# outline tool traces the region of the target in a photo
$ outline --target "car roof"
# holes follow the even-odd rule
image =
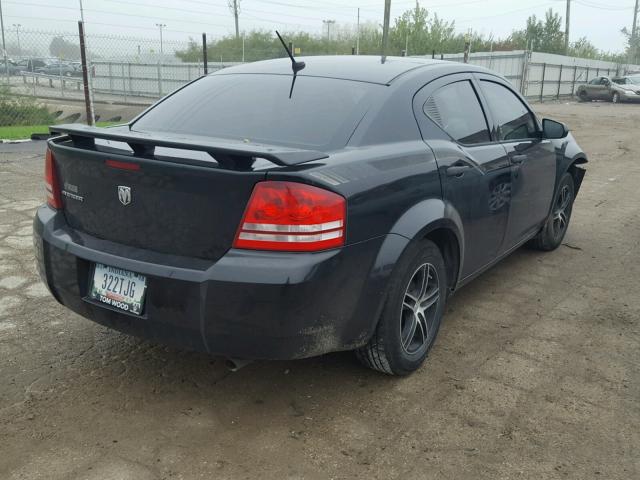
[[[380,56],[343,55],[341,56],[320,56],[296,57],[296,61],[305,61],[306,67],[297,75],[334,78],[382,84],[389,84],[396,78],[405,73],[419,68],[423,68],[435,65],[449,63],[439,60],[409,57],[387,57],[383,63]],[[271,60],[261,61],[238,65],[217,71],[212,75],[239,74],[285,74],[289,75],[292,73],[291,62],[288,58],[280,58]]]

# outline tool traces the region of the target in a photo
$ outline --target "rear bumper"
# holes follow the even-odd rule
[[[66,224],[63,214],[44,206],[37,211],[34,221],[34,241],[38,269],[43,280],[60,303],[86,318],[120,331],[152,340],[209,353],[251,359],[288,359],[309,357],[329,352],[356,348],[366,343],[372,333],[382,305],[388,279],[396,260],[408,242],[403,236],[389,235],[339,249],[316,253],[277,253],[230,250],[216,262],[166,255],[112,243],[74,231]],[[143,316],[134,316],[94,302],[87,297],[92,265],[95,261],[144,274],[149,278]]]

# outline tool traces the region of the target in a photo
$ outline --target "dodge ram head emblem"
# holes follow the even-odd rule
[[[123,205],[127,205],[131,203],[131,188],[127,186],[118,186],[118,196],[119,200]]]

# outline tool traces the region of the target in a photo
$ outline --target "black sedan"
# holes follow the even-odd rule
[[[37,262],[42,279],[59,302],[85,317],[124,332],[209,353],[244,359],[293,359],[352,349],[365,365],[388,374],[405,375],[422,365],[437,335],[448,296],[524,244],[545,252],[559,247],[567,230],[574,201],[584,175],[587,158],[563,124],[537,119],[528,104],[506,79],[472,65],[418,59],[347,56],[305,58],[306,66],[281,59],[229,67],[195,81],[158,102],[127,125],[102,129],[77,125],[55,126],[66,135],[50,140],[46,158],[47,204],[38,209],[33,227]]]

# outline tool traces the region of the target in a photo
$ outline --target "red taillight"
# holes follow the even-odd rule
[[[61,193],[56,170],[55,159],[51,150],[47,147],[45,161],[45,178],[46,200],[49,206],[55,209],[60,209],[63,207],[61,197]]]
[[[264,181],[256,184],[235,238],[234,247],[244,249],[291,251],[315,251],[338,247],[344,245],[346,214],[346,201],[342,196],[323,189],[300,183],[277,181]]]

